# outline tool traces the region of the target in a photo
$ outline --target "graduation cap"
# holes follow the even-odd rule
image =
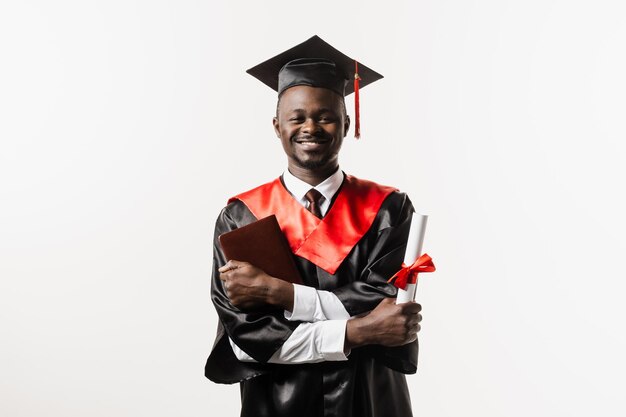
[[[355,137],[360,138],[359,89],[384,77],[383,76],[342,53],[317,36],[313,36],[304,42],[281,53],[252,68],[248,69],[247,73],[253,76],[277,92],[279,97],[287,89],[294,86],[303,85],[330,89],[343,97],[355,92]]]

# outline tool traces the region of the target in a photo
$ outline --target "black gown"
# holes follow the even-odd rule
[[[218,268],[227,263],[217,239],[219,235],[257,220],[244,203],[236,199],[223,209],[216,221],[211,296],[219,317],[216,340],[205,367],[205,374],[210,380],[220,383],[240,383],[242,407],[241,417],[290,417],[327,416],[348,417],[411,416],[411,406],[405,375],[416,373],[418,346],[417,341],[401,347],[391,348],[373,345],[353,349],[345,361],[332,361],[309,364],[280,365],[266,363],[288,338],[299,323],[285,320],[283,310],[269,310],[261,312],[244,312],[231,305],[219,278]],[[294,256],[297,266],[306,285],[333,292],[352,316],[372,310],[384,297],[395,297],[397,289],[386,282],[400,268],[403,260],[413,207],[407,195],[393,191],[384,201],[367,233],[363,236],[342,263],[333,276],[304,258]],[[242,362],[236,359],[227,337],[231,340],[259,363]]]

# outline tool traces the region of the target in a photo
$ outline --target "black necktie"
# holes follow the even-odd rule
[[[309,203],[308,210],[317,217],[321,218],[320,204],[322,199],[324,198],[320,192],[313,188],[306,193],[304,197]]]

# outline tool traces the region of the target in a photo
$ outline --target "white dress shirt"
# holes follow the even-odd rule
[[[301,180],[293,175],[287,170],[283,174],[283,181],[287,189],[298,202],[304,207],[308,209],[309,203],[305,198],[306,193],[313,188],[320,192],[320,193],[324,198],[319,202],[320,212],[322,216],[325,216],[330,206],[332,199],[340,187],[343,181],[344,175],[342,171],[338,169],[337,171],[315,187]]]
[[[350,316],[337,296],[331,292],[325,291],[302,285],[294,284],[294,303],[292,312],[284,311],[285,319],[301,322],[279,349],[272,356],[268,362],[286,364],[307,363],[348,360],[344,350],[346,323]],[[306,208],[309,203],[303,196],[313,187],[322,194],[323,198],[319,204],[322,217],[326,214],[330,206],[331,201],[343,182],[343,172],[339,169],[321,183],[314,187],[299,179],[286,170],[283,175],[283,181],[287,189],[300,204]],[[241,361],[254,362],[255,360],[237,346],[230,338],[229,340],[235,356]]]

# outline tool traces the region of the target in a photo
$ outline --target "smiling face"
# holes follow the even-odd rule
[[[345,111],[345,105],[342,97],[329,89],[304,86],[294,86],[284,91],[280,98],[276,116],[273,121],[275,131],[281,142],[288,159],[288,168],[291,173],[307,182],[321,182],[337,170],[338,166],[338,156],[343,140],[349,128],[349,119]]]

